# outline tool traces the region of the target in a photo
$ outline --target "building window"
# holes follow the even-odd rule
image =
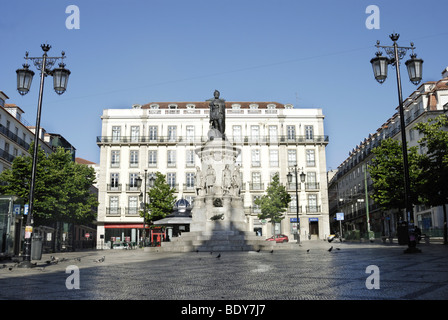
[[[137,186],[137,182],[138,174],[136,173],[130,173],[129,176],[129,185],[130,189],[135,189],[139,186]]]
[[[157,126],[149,126],[149,140],[152,141],[156,141],[157,139]]]
[[[251,128],[251,139],[254,141],[258,141],[259,137],[260,129],[258,125],[252,125]]]
[[[136,126],[131,126],[131,142],[138,142],[139,140],[140,131],[140,127]]]
[[[319,189],[319,186],[317,182],[316,172],[307,172],[306,176],[307,184],[307,188],[312,189]]]
[[[130,196],[128,199],[128,214],[133,215],[137,215],[138,213],[138,197],[136,196]]]
[[[156,167],[157,165],[157,150],[149,150],[148,153],[148,166],[151,167]]]
[[[167,173],[167,183],[171,188],[175,188],[176,186],[176,173]]]
[[[292,210],[296,211],[297,205],[297,199],[295,194],[291,194],[290,209],[294,209]]]
[[[242,140],[242,133],[241,126],[239,125],[236,125],[232,126],[232,131],[233,141],[236,142],[241,142]]]
[[[290,140],[295,140],[295,126],[293,126],[289,125],[288,127],[287,125],[287,139]]]
[[[194,150],[187,150],[186,153],[186,166],[189,167],[194,167],[195,163],[195,155]]]
[[[187,174],[186,172],[186,188],[192,190],[194,188],[195,182],[195,173],[192,173],[188,172]]]
[[[113,126],[112,129],[112,141],[115,142],[119,142],[121,137],[121,127],[117,126]]]
[[[120,151],[118,150],[112,150],[111,153],[111,167],[119,167],[120,165]]]
[[[269,126],[269,140],[272,144],[273,141],[274,143],[278,141],[278,127],[276,126]]]
[[[118,196],[111,196],[109,199],[109,214],[119,214],[119,200]]]
[[[252,172],[252,190],[260,190],[264,189],[262,188],[261,177],[261,173],[259,172]]]
[[[110,185],[111,189],[115,189],[119,188],[119,173],[111,173],[110,178]]]
[[[135,150],[131,150],[133,151],[130,151],[130,167],[138,167],[139,163],[139,151]]]
[[[253,149],[251,152],[251,159],[252,167],[260,167],[261,164],[260,159],[260,150],[258,149]]]
[[[308,125],[306,126],[305,127],[305,131],[306,139],[311,140],[314,138],[313,130],[313,126]]]
[[[288,166],[295,166],[297,163],[297,159],[296,150],[288,150],[287,155],[288,153]]]
[[[167,153],[167,166],[170,167],[175,167],[176,165],[176,150],[168,150]]]
[[[315,165],[315,151],[313,150],[306,150],[306,165],[309,167],[314,167]]]
[[[177,126],[168,126],[168,141],[174,141],[176,140],[177,132]]]
[[[186,138],[187,142],[193,142],[194,140],[195,134],[195,130],[194,126],[186,126]]]
[[[319,211],[318,209],[317,200],[317,195],[315,194],[308,194],[307,199],[308,197],[308,205],[307,212],[311,213],[315,213]]]
[[[278,167],[279,165],[279,163],[278,150],[269,150],[269,157],[270,167]]]

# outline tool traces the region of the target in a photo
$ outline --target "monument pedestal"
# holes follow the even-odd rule
[[[248,230],[248,225],[244,211],[243,200],[241,194],[241,177],[239,166],[235,166],[235,161],[241,150],[233,146],[215,129],[211,129],[208,134],[209,140],[199,148],[195,150],[201,160],[202,170],[198,169],[196,177],[197,196],[194,201],[194,207],[192,211],[192,222],[190,226],[190,232],[182,233],[180,237],[172,238],[170,242],[163,242],[160,248],[145,248],[149,251],[187,252],[192,251],[246,251],[264,249],[272,249],[276,243],[265,241],[264,237],[255,236],[255,232]]]

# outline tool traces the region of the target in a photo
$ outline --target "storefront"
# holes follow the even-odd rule
[[[108,224],[104,225],[104,236],[100,235],[100,239],[105,242],[101,244],[107,248],[121,248],[124,246],[129,244],[133,246],[137,245],[139,242],[143,241],[143,224],[141,223],[139,224]],[[145,236],[149,236],[149,227],[146,225]]]

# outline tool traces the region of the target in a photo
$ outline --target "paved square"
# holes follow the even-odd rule
[[[34,269],[25,269],[14,267],[13,263],[0,263],[0,299],[81,300],[256,300],[436,300],[448,300],[448,247],[441,244],[419,245],[423,252],[418,254],[403,254],[404,246],[373,243],[331,243],[320,241],[309,241],[294,250],[282,250],[255,252],[221,252],[221,257],[217,258],[218,252],[161,253],[145,252],[141,250],[121,250],[87,251],[51,254],[59,259],[58,263],[46,264],[51,255],[45,254]],[[79,268],[80,289],[68,289],[65,283],[72,272],[66,273],[67,267],[72,265]],[[366,268],[371,265],[378,266],[378,289],[368,289],[365,282],[371,273],[366,273]],[[96,261],[105,255],[105,262]],[[333,251],[327,251],[333,245]]]

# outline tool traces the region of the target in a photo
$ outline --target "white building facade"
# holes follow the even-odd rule
[[[144,221],[139,215],[140,200],[139,196],[144,187],[137,188],[136,180],[139,176],[143,178],[145,169],[151,175],[158,171],[165,175],[168,183],[176,189],[178,199],[185,198],[194,208],[196,167],[202,164],[194,150],[206,141],[209,128],[209,106],[206,102],[156,102],[143,105],[134,105],[128,109],[104,109],[102,117],[102,131],[96,142],[100,148],[98,227],[98,247],[116,237],[134,242],[140,239]],[[321,109],[300,109],[274,102],[226,102],[226,125],[225,132],[228,140],[242,150],[236,161],[241,167],[242,193],[249,230],[268,237],[274,233],[272,223],[257,218],[260,211],[254,203],[255,199],[263,195],[273,175],[279,173],[280,181],[291,194],[292,200],[281,224],[275,225],[276,233],[284,233],[292,242],[295,238],[297,205],[299,210],[301,239],[325,239],[329,232],[325,147],[328,143],[328,137],[324,135],[324,118]],[[303,172],[307,175],[304,183],[299,182],[297,200],[295,182],[288,184],[287,175],[293,165],[298,166],[299,174]]]

